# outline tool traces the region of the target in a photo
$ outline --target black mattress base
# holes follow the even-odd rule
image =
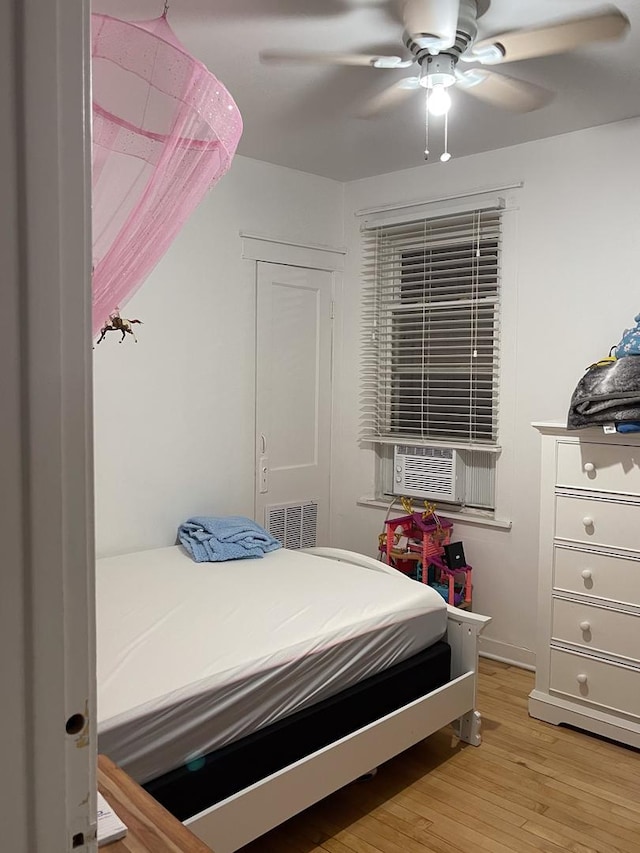
[[[440,641],[410,658],[335,695],[213,752],[144,784],[144,788],[177,818],[183,821],[270,775],[344,737],[446,684],[450,679],[451,650],[446,642]]]

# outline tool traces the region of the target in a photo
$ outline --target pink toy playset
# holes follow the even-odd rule
[[[385,521],[385,534],[380,535],[380,556],[389,564],[405,574],[412,576],[433,587],[452,605],[469,608],[471,604],[472,590],[472,567],[466,564],[451,566],[446,561],[445,546],[450,546],[453,527],[452,521],[436,516],[434,505],[426,505],[426,512],[413,512],[410,504],[403,501],[403,506],[410,511],[408,515]]]

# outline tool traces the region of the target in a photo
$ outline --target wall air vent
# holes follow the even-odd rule
[[[393,490],[394,494],[431,500],[441,500],[453,503],[461,503],[464,495],[464,463],[458,451],[449,448],[433,447],[419,447],[396,445],[394,449],[394,461]]]
[[[273,505],[265,507],[265,527],[269,533],[281,542],[283,546],[289,549],[297,549],[316,546],[318,506],[316,501],[306,501],[299,503]]]

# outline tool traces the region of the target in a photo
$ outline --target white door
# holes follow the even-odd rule
[[[0,184],[3,193],[0,214],[0,257],[2,261],[2,319],[0,341],[0,541],[0,671],[2,678],[0,745],[0,849],[9,853],[87,853],[96,850],[96,733],[94,613],[93,478],[91,395],[91,189],[90,10],[88,0],[10,0],[0,3],[0,56],[4,57],[0,88]]]
[[[329,544],[330,434],[331,424],[332,299],[333,279],[332,272],[270,263],[258,262],[257,267],[256,518],[288,547]]]

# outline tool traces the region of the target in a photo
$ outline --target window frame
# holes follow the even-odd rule
[[[363,438],[377,443],[435,445],[458,447],[497,445],[499,417],[502,220],[504,204],[491,205],[410,217],[390,222],[365,222],[363,228],[363,276],[365,283],[363,315],[369,336],[364,345],[365,369],[363,375],[365,396],[368,406],[363,415]],[[448,284],[440,283],[442,301],[436,292],[428,293],[428,278],[432,277],[437,263],[423,265],[422,300],[416,305],[416,315],[423,305],[422,329],[407,331],[407,347],[422,340],[427,327],[437,322],[437,312],[442,309],[446,332],[459,321],[455,317],[459,311],[470,332],[460,345],[449,348],[450,356],[458,360],[458,365],[447,374],[434,355],[432,374],[437,389],[437,378],[442,375],[444,383],[459,371],[462,385],[467,380],[470,391],[476,381],[490,385],[489,436],[486,429],[478,429],[482,417],[474,418],[474,411],[482,397],[479,390],[466,409],[444,411],[443,398],[436,390],[423,398],[427,405],[432,401],[435,410],[440,409],[442,417],[440,425],[431,421],[424,408],[415,412],[415,421],[420,425],[413,431],[402,426],[402,420],[411,421],[411,381],[423,390],[430,380],[424,374],[426,356],[418,354],[414,363],[398,365],[398,358],[403,359],[402,328],[395,325],[401,313],[412,314],[411,302],[401,305],[405,286],[403,266],[409,254],[424,252],[430,247],[426,234],[431,223],[455,229],[461,223],[466,230],[460,238],[445,234],[445,243],[435,247],[443,250],[465,245],[471,254],[474,245],[495,243],[497,250],[491,273],[495,279],[486,298],[480,291],[478,278],[466,284],[451,279]],[[486,312],[490,305],[487,319],[492,328],[489,370],[475,371],[472,360],[473,331],[473,312]],[[409,233],[413,245],[402,246],[402,232],[385,236],[382,232],[386,226],[402,228],[406,224],[411,229]],[[460,275],[479,273],[472,260],[460,264]],[[405,393],[398,395],[396,390],[403,377],[411,377],[411,370],[415,377],[405,382]],[[477,292],[464,297],[464,306],[458,296],[464,286]],[[425,231],[424,243],[420,246],[419,230],[422,224]],[[489,215],[485,223],[479,219],[486,211]],[[448,432],[445,426],[448,418],[451,427]]]
[[[412,221],[424,216],[434,217],[491,207],[500,209],[502,240],[500,256],[500,293],[498,311],[500,326],[500,369],[497,378],[497,393],[499,401],[497,420],[497,443],[492,445],[466,443],[462,441],[411,440],[382,438],[366,434],[363,428],[367,418],[366,409],[371,406],[370,391],[366,386],[367,378],[364,373],[363,409],[359,439],[360,446],[371,455],[373,492],[358,499],[358,505],[379,508],[388,507],[395,497],[389,488],[393,470],[393,445],[410,443],[421,446],[449,447],[461,450],[490,450],[495,456],[496,462],[493,509],[472,507],[466,504],[441,504],[444,511],[466,523],[495,526],[510,530],[509,511],[517,481],[513,447],[515,427],[516,343],[518,264],[518,237],[519,193],[524,184],[520,183],[495,190],[474,191],[447,199],[440,199],[360,211],[355,215],[363,217],[361,233],[374,226]]]

